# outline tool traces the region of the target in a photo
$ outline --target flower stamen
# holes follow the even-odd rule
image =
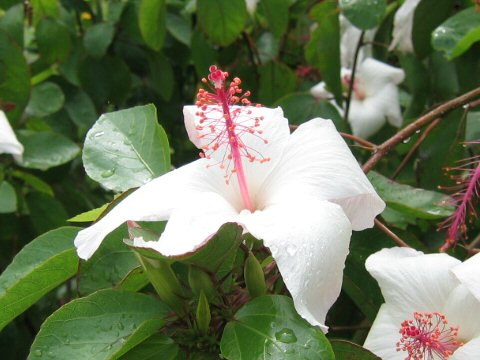
[[[438,312],[430,313],[414,312],[414,320],[406,320],[402,322],[400,330],[401,337],[400,341],[396,344],[397,351],[405,351],[409,354],[404,360],[435,360],[433,359],[447,360],[453,353],[457,349],[464,344],[457,341],[459,326],[453,327],[448,325],[445,315]]]
[[[211,91],[204,89],[199,89],[196,103],[198,110],[196,114],[200,119],[196,129],[203,144],[200,156],[208,159],[212,159],[212,153],[219,150],[226,151],[219,162],[207,166],[218,166],[225,171],[225,181],[228,185],[231,177],[234,173],[237,178],[244,206],[251,211],[255,211],[249,193],[243,163],[243,157],[250,162],[256,162],[263,163],[271,160],[265,157],[257,150],[246,145],[242,138],[247,135],[255,137],[267,145],[268,141],[262,134],[261,124],[263,116],[256,117],[252,115],[252,110],[247,107],[237,106],[242,105],[251,106],[249,91],[243,92],[240,79],[236,77],[227,85],[226,81],[229,74],[212,65],[209,70],[208,80],[204,78],[202,82],[208,86]]]

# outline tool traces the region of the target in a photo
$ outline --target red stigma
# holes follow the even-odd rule
[[[439,312],[429,313],[414,312],[414,320],[406,320],[402,322],[400,330],[401,337],[400,341],[396,344],[397,351],[405,351],[409,354],[404,360],[435,360],[433,359],[447,360],[453,353],[458,348],[464,344],[457,341],[459,326],[453,327],[449,326],[445,316]]]

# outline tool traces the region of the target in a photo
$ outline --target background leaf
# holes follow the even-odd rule
[[[0,276],[0,306],[2,310],[0,314],[0,330],[7,324],[33,304],[44,295],[75,274],[78,265],[78,261],[73,244],[73,240],[80,228],[64,227],[49,232],[37,238],[22,249],[11,263]]]
[[[139,17],[138,19],[140,31],[144,40],[148,46],[157,51],[161,49],[164,40],[166,29],[166,15],[165,0],[142,0],[140,4]]]
[[[363,30],[372,29],[380,24],[386,11],[386,0],[340,0],[339,3],[341,9],[346,18],[356,27]]]
[[[354,343],[342,340],[332,340],[331,344],[334,351],[336,360],[381,360],[381,358],[372,353],[368,350]]]

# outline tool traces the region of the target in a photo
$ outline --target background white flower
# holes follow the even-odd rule
[[[21,143],[19,142],[14,133],[4,112],[0,110],[0,153],[5,153],[12,154],[20,162],[23,154],[24,149]]]
[[[354,57],[357,45],[361,35],[362,30],[356,27],[348,21],[348,19],[343,15],[341,13],[339,18],[340,24],[340,33],[341,39],[340,43],[341,65],[344,68],[350,69],[353,67]],[[364,45],[360,48],[357,61],[360,63],[365,59],[372,56],[372,47],[371,43],[374,39],[377,29],[366,30],[363,40]]]
[[[413,48],[412,37],[412,33],[414,14],[416,8],[420,1],[421,0],[406,0],[400,7],[396,12],[394,17],[393,38],[389,50],[397,49],[404,53],[411,53],[415,50]]]
[[[312,324],[321,326],[325,330],[324,322],[327,311],[339,295],[344,265],[352,229],[359,230],[373,226],[373,219],[385,206],[359,167],[356,160],[330,120],[315,119],[303,124],[291,135],[282,110],[245,106],[236,122],[247,128],[255,126],[256,120],[262,117],[261,136],[245,131],[241,139],[246,149],[271,160],[263,163],[242,159],[253,211],[247,210],[235,176],[230,177],[229,185],[225,183],[225,170],[211,164],[223,164],[227,153],[222,144],[211,156],[193,162],[154,180],[143,186],[125,199],[97,223],[79,233],[75,241],[79,257],[87,259],[94,253],[106,235],[127,220],[169,220],[158,242],[146,242],[140,238],[134,239],[135,246],[151,248],[167,256],[178,255],[193,251],[204,244],[225,222],[236,222],[270,248],[299,313]],[[209,127],[203,125],[196,106],[184,107],[185,122],[189,137],[197,147],[204,149]],[[211,112],[213,108],[205,108],[205,112]]]
[[[250,15],[253,15],[255,13],[259,0],[245,0],[247,10]]]
[[[442,313],[449,324],[428,324],[419,336],[408,338],[415,341],[412,349],[430,349],[435,356],[430,357],[427,355],[421,359],[442,359],[457,360],[480,359],[480,253],[463,263],[447,254],[424,254],[416,250],[405,248],[382,249],[366,260],[366,268],[378,282],[385,300],[369,333],[364,346],[382,358],[392,360],[404,360],[408,354],[405,350],[397,352],[397,343],[401,337],[400,331],[403,320],[414,320],[414,313]],[[427,337],[426,330],[443,329],[442,336],[436,341],[426,344]],[[458,327],[457,346],[452,339],[450,326]],[[441,350],[445,351],[449,349],[453,351],[453,355],[441,354]],[[432,319],[437,319],[435,314]]]
[[[387,121],[392,125],[396,127],[400,127],[402,123],[402,118],[399,100],[398,86],[403,80],[405,75],[403,70],[389,65],[369,57],[359,64],[355,76],[348,120],[351,126],[353,134],[363,138],[367,138],[377,133]],[[311,94],[315,97],[320,99],[331,98],[332,94],[327,91],[324,81],[311,88]],[[351,70],[347,69],[342,69],[342,80],[346,86],[350,84],[351,80]],[[338,110],[343,114],[343,109]]]

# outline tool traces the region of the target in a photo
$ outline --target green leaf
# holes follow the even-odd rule
[[[30,242],[16,255],[13,261],[0,276],[0,318],[0,329],[32,305],[44,295],[74,275],[77,271],[78,261],[73,244],[73,240],[80,228],[64,227],[44,234]]]
[[[341,9],[346,18],[356,27],[363,30],[371,29],[378,26],[383,19],[386,9],[386,0],[340,0],[339,3]]]
[[[166,13],[165,0],[141,0],[138,18],[140,31],[143,38],[147,45],[156,51],[160,50],[163,45],[166,29]]]
[[[107,188],[117,191],[121,191],[140,186],[168,171],[170,167],[170,157],[168,140],[164,130],[157,122],[156,110],[154,105],[145,105],[102,115],[88,133],[85,142],[83,152],[83,159],[85,170],[90,177]]]
[[[227,324],[222,337],[220,346],[222,355],[229,360],[247,359],[251,360],[264,359],[281,359],[285,360],[294,359],[331,360],[335,359],[331,346],[322,332],[317,328],[311,325],[297,314],[291,299],[285,296],[275,295],[256,298],[241,308],[235,315],[235,319]]]
[[[412,96],[411,101],[403,116],[407,121],[415,118],[421,115],[423,112],[430,93],[430,80],[429,75],[425,66],[417,57],[412,54],[405,54],[399,57],[401,68],[405,71],[406,77],[405,81]]]
[[[11,7],[6,11],[4,15],[0,17],[0,31],[4,31],[15,41],[18,46],[23,46],[24,42],[24,8],[23,4],[18,4]]]
[[[119,360],[178,360],[179,347],[172,339],[162,334],[156,334],[138,345],[119,358]]]
[[[452,214],[454,209],[451,205],[453,203],[450,197],[440,193],[413,187],[397,183],[373,171],[368,173],[368,177],[375,189],[380,196],[391,208],[404,213],[425,219],[437,219],[446,217]]]
[[[149,64],[150,78],[148,79],[152,88],[161,96],[163,100],[168,101],[170,100],[173,92],[174,84],[175,79],[172,67],[167,57],[160,53],[156,53],[149,56]]]
[[[77,126],[81,128],[88,129],[94,124],[97,118],[97,113],[94,105],[90,97],[83,91],[79,89],[76,89],[72,91],[67,93],[67,98],[65,104],[65,108],[68,114],[72,120]]]
[[[114,105],[120,105],[126,98],[130,90],[131,80],[130,70],[123,60],[117,57],[108,56],[108,55],[98,60],[89,58],[82,61],[78,67],[78,76],[83,90],[88,94],[98,107],[104,106],[107,102]]]
[[[290,2],[283,0],[261,0],[258,5],[258,9],[265,17],[268,23],[270,29],[273,34],[277,39],[283,36],[287,29],[288,24],[289,20],[289,10]]]
[[[131,291],[135,292],[140,290],[150,283],[146,274],[143,268],[139,265],[130,271],[121,281],[116,288],[127,291]]]
[[[93,25],[87,29],[83,38],[83,43],[86,51],[91,57],[96,58],[100,58],[104,56],[113,39],[115,29],[112,23],[106,22],[108,23],[98,23]]]
[[[241,226],[235,223],[228,223],[221,226],[217,233],[201,247],[194,252],[183,255],[166,257],[151,249],[145,248],[134,248],[137,252],[146,257],[163,260],[168,259],[182,262],[193,265],[206,270],[214,272],[218,270],[224,261],[228,259],[238,248],[243,239],[242,236],[243,231]],[[159,235],[144,229],[135,228],[129,230],[134,232],[139,231],[135,236],[142,236],[145,241],[151,241],[158,240]]]
[[[37,233],[42,233],[58,227],[66,225],[67,214],[61,203],[53,197],[41,192],[29,192],[25,199],[30,212],[30,220]]]
[[[57,1],[45,0],[31,0],[30,2],[32,7],[33,19],[33,25],[37,25],[39,20],[45,17],[50,17],[54,18],[58,17],[59,13],[59,4]]]
[[[80,148],[70,140],[62,135],[51,132],[35,132],[27,130],[18,131],[18,139],[23,144],[24,148],[23,160],[21,164],[24,167],[28,168],[44,170],[67,163],[76,157],[80,151]]]
[[[39,23],[36,29],[36,39],[39,52],[43,60],[48,63],[58,62],[63,60],[69,53],[71,46],[70,34],[68,28],[53,18],[42,18]]]
[[[335,97],[337,104],[342,105],[342,88],[340,76],[340,28],[336,1],[332,0],[327,0],[314,6],[309,15],[317,22],[318,26],[313,32],[305,50],[305,56],[308,62],[315,68],[319,70],[329,90]]]
[[[265,105],[270,105],[272,104],[281,97],[293,91],[296,85],[296,77],[294,72],[286,65],[282,63],[270,62],[260,67],[259,71],[260,75],[260,80],[258,96],[261,103]]]
[[[106,210],[110,203],[106,203],[100,207],[77,215],[67,220],[70,222],[92,222],[97,220],[100,216]]]
[[[431,38],[433,30],[443,22],[448,16],[450,14],[454,4],[454,0],[421,0],[415,10],[412,31],[412,41],[415,53],[420,59],[422,59],[432,52]]]
[[[198,20],[203,29],[213,42],[217,43],[222,46],[227,46],[234,42],[243,30],[248,16],[244,0],[231,0],[227,1],[221,0],[197,0],[197,12]]]
[[[17,197],[14,189],[12,185],[6,181],[2,181],[0,184],[0,214],[5,213],[14,213],[17,209]]]
[[[36,359],[44,354],[50,358],[77,360],[89,359],[96,360],[116,359],[149,337],[165,324],[165,317],[169,310],[164,304],[153,298],[143,294],[111,290],[102,290],[83,298],[73,300],[52,314],[42,325],[32,345],[28,359]]]
[[[348,341],[342,340],[332,340],[331,344],[334,351],[336,360],[381,360],[381,358],[377,356],[368,350],[354,343]]]
[[[34,87],[33,87],[31,96],[30,100],[26,109],[27,114],[31,116],[38,117],[44,117],[52,114],[60,110],[63,106],[65,99],[64,94],[61,89],[57,84],[50,82],[44,82]]]
[[[299,125],[314,118],[319,117],[326,119],[331,119],[334,123],[338,131],[345,131],[346,129],[345,122],[338,112],[338,111],[329,101],[323,100],[316,100],[310,93],[291,93],[280,99],[275,103],[275,106],[281,106],[287,119],[289,119],[289,123]]]
[[[52,197],[54,197],[54,193],[52,188],[51,188],[49,184],[44,181],[36,176],[19,170],[17,170],[12,172],[12,176],[23,181],[27,185],[28,185],[37,191],[40,192],[44,193]]]
[[[443,24],[436,28],[432,34],[432,44],[435,49],[444,52],[449,60],[457,57],[462,54],[470,48],[472,44],[480,40],[480,13],[474,7],[470,7],[461,11],[455,15],[446,20]]]
[[[85,295],[101,289],[113,287],[120,283],[127,274],[140,265],[134,253],[122,242],[127,233],[124,225],[107,236],[102,243],[99,248],[89,260],[83,263],[79,273],[78,282],[78,289],[81,294]]]
[[[216,63],[216,57],[217,53],[211,44],[206,39],[202,32],[201,33],[198,29],[193,32],[192,36],[191,47],[191,54],[192,58],[197,74],[200,78],[204,77],[208,72],[209,66]]]
[[[6,33],[0,30],[0,100],[4,103],[11,103],[15,105],[14,109],[8,113],[9,119],[14,122],[19,118],[28,102],[30,94],[30,75],[29,68],[23,55],[22,50],[17,44],[10,39]]]
[[[192,31],[190,23],[183,17],[176,15],[172,13],[166,13],[166,26],[168,31],[175,39],[189,47],[191,43]]]

